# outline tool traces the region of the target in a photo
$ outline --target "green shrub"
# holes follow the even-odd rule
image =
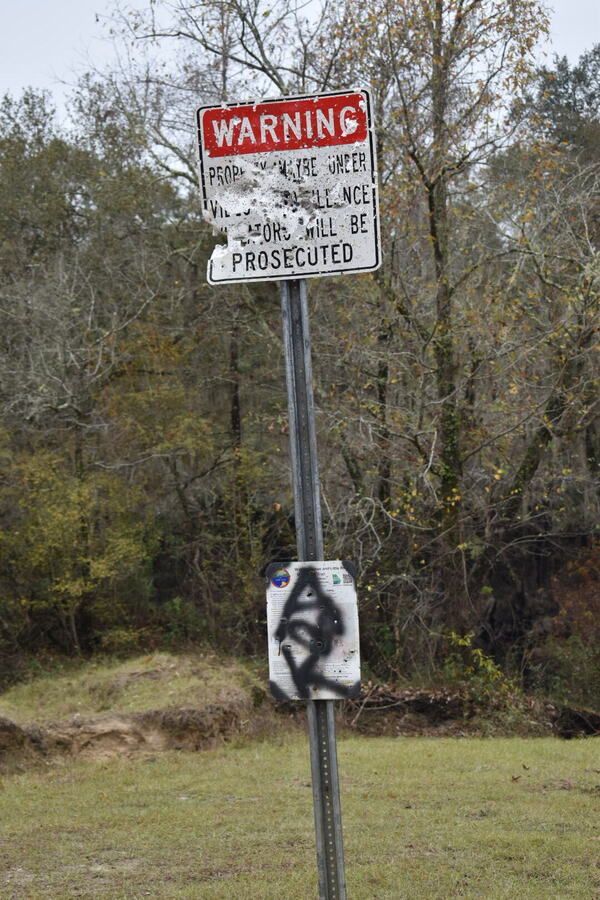
[[[589,643],[579,634],[574,634],[567,638],[550,637],[543,646],[535,649],[535,655],[530,661],[531,680],[535,690],[562,702],[586,706],[595,709],[600,709],[600,645]]]
[[[445,637],[448,650],[442,668],[442,677],[445,685],[466,688],[472,696],[482,702],[501,697],[509,698],[519,693],[518,687],[495,662],[492,657],[484,653],[480,648],[473,646],[473,632],[461,636],[452,630]]]

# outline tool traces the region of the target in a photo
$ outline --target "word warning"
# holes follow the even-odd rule
[[[267,569],[267,618],[270,684],[273,695],[279,699],[337,699],[355,697],[360,693],[360,662],[358,611],[354,568],[350,562],[332,561],[273,563]]]
[[[378,208],[375,151],[369,92],[364,89],[349,91],[197,109],[200,176],[204,216],[214,229],[226,235],[227,243],[217,245],[208,264],[208,282],[213,283],[287,279],[375,270],[380,264]]]

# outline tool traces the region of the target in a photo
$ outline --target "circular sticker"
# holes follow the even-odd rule
[[[289,584],[291,576],[287,569],[281,568],[276,571],[271,578],[271,582],[275,587],[280,588],[284,588]]]

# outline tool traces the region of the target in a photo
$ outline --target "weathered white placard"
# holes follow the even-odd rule
[[[365,89],[198,108],[197,115],[200,176],[204,215],[214,228],[226,235],[227,243],[217,245],[208,264],[208,282],[213,283],[285,279],[370,271],[380,266],[379,231],[375,147],[369,93]]]
[[[272,692],[277,699],[338,699],[357,696],[360,691],[360,663],[358,609],[354,575],[350,564],[338,560],[273,564],[267,568],[267,618],[270,683]]]

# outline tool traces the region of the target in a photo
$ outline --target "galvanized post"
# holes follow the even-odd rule
[[[298,556],[300,561],[323,560],[323,542],[312,377],[306,279],[280,281],[289,419],[289,426]],[[346,900],[346,892],[339,783],[338,774],[333,700],[308,700],[307,704],[320,900]]]

